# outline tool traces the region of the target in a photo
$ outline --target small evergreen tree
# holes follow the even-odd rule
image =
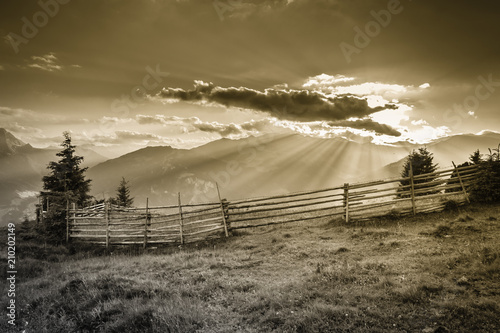
[[[493,150],[489,149],[489,153],[486,158],[479,163],[478,174],[470,189],[471,198],[473,201],[484,202],[500,202],[500,145]]]
[[[42,227],[48,241],[61,242],[64,238],[66,228],[65,224],[66,208],[68,203],[73,202],[80,206],[86,205],[91,197],[88,193],[90,189],[90,180],[84,178],[87,168],[80,168],[83,158],[75,155],[75,146],[71,144],[71,137],[69,132],[63,132],[64,140],[61,145],[63,149],[55,155],[60,158],[58,162],[51,161],[47,167],[50,171],[49,175],[42,177],[44,191],[41,194],[44,203],[49,202],[49,205],[45,207],[47,214],[45,218],[46,223]]]
[[[415,151],[414,149],[408,156],[403,165],[403,169],[400,176],[407,179],[410,175],[410,170],[412,170],[414,176],[431,173],[434,173],[437,169],[438,165],[433,163],[433,154],[423,147]],[[414,180],[414,186],[415,190],[421,190],[428,187],[432,187],[434,185],[419,185],[422,184],[431,182],[437,178],[433,175],[429,175],[429,176]],[[401,181],[400,182],[400,187],[397,192],[405,192],[409,190],[410,180],[406,179]],[[417,196],[432,194],[438,192],[436,191],[431,190],[415,194]],[[398,197],[409,197],[409,194],[399,194]]]
[[[471,164],[477,164],[481,163],[483,159],[479,149],[478,149],[472,153],[469,157]]]
[[[120,184],[117,189],[117,195],[115,199],[111,201],[119,206],[126,207],[131,207],[133,203],[134,199],[130,197],[130,190],[128,184],[128,180],[127,182],[123,176]]]

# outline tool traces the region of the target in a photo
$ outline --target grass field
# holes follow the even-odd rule
[[[472,205],[453,211],[419,215],[402,219],[377,219],[361,224],[346,225],[341,221],[315,221],[235,231],[233,237],[214,242],[180,247],[148,249],[129,248],[113,250],[45,247],[29,237],[29,232],[18,231],[17,243],[18,259],[17,303],[19,307],[17,327],[12,332],[288,332],[500,332],[500,206],[484,206]],[[0,331],[7,332],[11,329],[3,315]],[[0,298],[3,310],[8,305],[5,289]],[[2,271],[7,271],[6,260],[2,259]]]

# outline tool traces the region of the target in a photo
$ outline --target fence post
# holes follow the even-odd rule
[[[180,232],[180,238],[181,244],[184,244],[183,227],[183,218],[181,202],[180,192],[178,192],[178,196],[179,214]]]
[[[470,200],[467,192],[465,188],[460,174],[458,169],[453,161],[452,162],[453,165],[461,186],[463,192],[466,199],[469,204],[470,202]]]
[[[416,206],[414,188],[414,184],[413,171],[411,161],[410,164],[410,171],[409,169],[410,175],[410,191],[412,206],[413,215],[416,215]]]
[[[73,210],[72,217],[73,223],[76,223],[76,205],[73,201],[72,206],[72,212]],[[67,235],[67,242],[69,242],[70,234],[70,229],[68,224]]]
[[[109,220],[110,222],[109,204],[107,201],[105,204],[105,213],[106,231],[106,249],[110,248],[109,247],[110,239]]]
[[[66,245],[69,241],[69,200],[70,199],[66,198]]]
[[[43,201],[44,201],[42,196],[39,197],[40,214],[40,221],[37,220],[37,224],[39,222],[43,225],[44,220],[43,217]]]
[[[348,223],[349,221],[349,183],[344,183],[344,195],[343,193],[344,198],[343,202],[344,206],[344,214],[345,222]]]
[[[228,237],[228,231],[226,218],[225,214],[223,200],[222,202],[220,193],[219,189],[218,184],[216,181],[216,185],[218,196],[220,203],[222,217],[224,226],[225,236]]]
[[[147,246],[148,227],[149,218],[149,198],[146,198],[146,217],[144,227],[144,241],[143,248],[146,248]]]

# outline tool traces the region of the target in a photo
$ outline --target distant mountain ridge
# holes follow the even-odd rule
[[[131,193],[137,206],[144,206],[148,197],[150,205],[176,204],[178,191],[184,203],[206,202],[218,200],[215,182],[219,184],[221,195],[229,200],[338,186],[346,182],[351,183],[399,176],[403,161],[410,151],[424,145],[405,143],[393,145],[376,145],[370,142],[355,142],[340,138],[324,139],[298,135],[269,134],[258,137],[250,137],[239,140],[222,139],[188,150],[169,147],[146,147],[113,159],[108,160],[91,150],[77,149],[77,155],[84,156],[86,164],[91,160],[93,166],[88,169],[87,177],[92,180],[90,193],[98,199],[113,197],[122,176],[129,181]],[[8,132],[0,128],[0,225],[27,215],[33,216],[37,193],[41,190],[41,179],[47,172],[46,167],[49,161],[56,160],[57,149],[37,149],[21,141]],[[463,134],[437,140],[426,145],[433,154],[440,168],[451,167],[451,160],[458,164],[464,162],[474,150],[480,149],[482,153],[487,153],[487,148],[495,148],[500,142],[500,133],[487,132],[482,135]]]
[[[12,135],[11,133],[6,130],[2,128],[0,128],[0,156],[10,155],[15,153],[18,149],[24,146],[26,146],[26,144]]]
[[[218,199],[215,186],[217,181],[223,196],[230,200],[234,199],[275,194],[337,186],[347,182],[355,182],[399,176],[403,161],[411,150],[424,145],[405,144],[388,146],[354,142],[339,138],[331,139],[315,138],[297,135],[266,135],[258,138],[252,137],[236,141],[223,139],[189,150],[175,149],[168,147],[152,147],[141,149],[118,158],[107,161],[90,169],[88,174],[95,182],[92,189],[94,195],[100,198],[112,196],[122,176],[130,181],[131,192],[136,198],[136,205],[144,205],[147,197],[152,205],[171,204],[176,203],[178,191],[184,201],[193,203]],[[450,168],[453,160],[458,164],[464,162],[474,150],[479,149],[485,154],[488,147],[495,147],[500,141],[500,133],[489,133],[485,135],[459,135],[425,145],[434,153],[435,162],[442,168]]]

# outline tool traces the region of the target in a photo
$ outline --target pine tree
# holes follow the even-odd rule
[[[472,153],[469,157],[469,161],[470,160],[472,164],[477,164],[481,163],[483,159],[479,149],[478,149]]]
[[[51,161],[47,168],[51,171],[49,175],[43,177],[43,186],[44,190],[49,191],[53,197],[62,196],[67,197],[80,206],[85,205],[91,197],[88,193],[90,189],[90,180],[85,179],[85,173],[88,168],[80,168],[80,165],[83,161],[83,157],[74,155],[76,146],[71,144],[71,137],[69,132],[64,132],[64,142],[60,145],[64,148],[55,155],[61,158],[58,162]]]
[[[115,199],[112,201],[114,202],[118,205],[124,207],[131,207],[133,203],[134,199],[130,197],[130,190],[128,186],[128,180],[127,182],[123,176],[122,179],[118,188],[117,189],[117,195]]]
[[[69,203],[73,202],[80,206],[86,205],[92,197],[88,194],[91,180],[85,179],[85,173],[88,168],[80,168],[83,158],[75,155],[75,146],[71,144],[71,135],[67,132],[63,132],[64,140],[62,144],[63,149],[55,155],[60,158],[58,162],[51,161],[47,167],[50,171],[49,175],[43,177],[43,190],[41,194],[44,202],[50,202],[45,208],[47,212],[42,230],[48,240],[59,244],[64,239],[66,210]]]
[[[403,169],[400,176],[407,179],[410,175],[410,168],[414,176],[431,173],[434,173],[437,169],[438,165],[433,163],[433,154],[424,147],[418,149],[418,151],[413,150],[406,159],[403,165]],[[415,190],[420,190],[433,185],[419,185],[419,184],[431,182],[437,178],[432,175],[414,180],[414,186]],[[407,186],[399,189],[398,192],[409,191],[410,179],[400,181],[400,187]],[[428,192],[422,192],[415,194],[418,196],[426,195],[436,193],[436,191],[429,190]],[[410,195],[397,195],[400,197],[407,197]]]

